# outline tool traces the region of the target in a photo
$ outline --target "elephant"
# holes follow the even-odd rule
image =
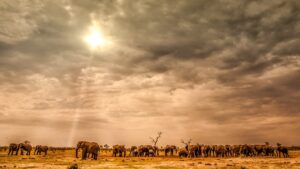
[[[279,143],[277,143],[277,145],[278,157],[281,157],[281,152],[284,158],[285,158],[289,157],[288,150],[288,148],[284,146],[283,146]]]
[[[32,146],[28,143],[20,143],[18,146],[17,153],[15,154],[18,154],[18,152],[21,148],[21,155],[23,155],[23,150],[27,151],[26,152],[26,155],[30,155],[32,148]]]
[[[189,151],[185,149],[187,148],[181,148],[180,150],[179,148],[178,155],[180,157],[188,157],[189,152],[187,152]]]
[[[130,149],[130,156],[136,157],[137,155],[138,157],[138,151],[136,146],[132,146]]]
[[[165,149],[164,147],[165,155],[166,156],[170,155],[173,156],[175,151],[176,154],[177,152],[177,147],[174,145],[166,145]]]
[[[262,156],[266,154],[265,149],[266,151],[265,146],[266,145],[254,145],[254,149],[257,156],[261,155]]]
[[[159,147],[158,147],[154,145],[155,146],[152,146],[154,152],[153,156],[159,156]],[[177,150],[176,149],[176,151],[177,151]]]
[[[90,155],[88,154],[92,154],[92,158],[95,160],[97,160],[98,154],[99,150],[100,152],[100,147],[97,143],[93,142],[81,141],[80,140],[77,144],[75,151],[76,151],[76,158],[78,158],[78,150],[81,149],[82,149],[82,160],[84,160]]]
[[[76,158],[78,158],[78,153],[79,149],[82,149],[85,145],[85,144],[89,143],[86,141],[79,141],[77,144],[77,145],[75,149]]]
[[[150,152],[150,156],[159,156],[159,148],[158,147],[154,145],[152,147],[150,144],[149,148]]]
[[[255,150],[255,146],[253,145],[249,145],[245,144],[245,145],[240,146],[240,154],[246,156],[255,156],[256,152]]]
[[[34,154],[39,155],[41,155],[41,152],[44,152],[46,156],[48,151],[48,146],[37,145],[35,148]]]
[[[186,148],[188,151],[189,152],[188,157],[192,157],[190,158],[195,157],[201,156],[200,155],[201,149],[201,145],[197,144],[198,145],[188,145]]]
[[[151,157],[158,156],[159,156],[159,148],[158,147],[154,145],[155,146],[150,145],[146,145],[147,149],[148,147],[149,152],[148,156],[153,156]]]
[[[274,147],[269,145],[265,145],[264,148],[264,152],[266,156],[275,156],[275,148]]]
[[[211,149],[212,156],[217,156],[216,150],[218,146],[219,145],[213,145],[212,144]]]
[[[159,151],[154,149],[152,145],[140,145],[138,148],[138,156],[154,156],[155,152],[155,151]]]
[[[38,151],[38,150],[41,145],[36,145],[34,152],[34,155],[36,155]]]
[[[91,153],[93,159],[96,160],[97,160],[98,156],[98,154],[100,151],[101,150],[99,145],[97,143],[93,142],[92,141],[90,145],[89,145],[84,149],[82,150],[85,151],[86,151],[87,155],[88,158]]]
[[[226,150],[225,146],[221,145],[218,145],[215,150],[216,156],[217,157],[225,157],[226,155]]]
[[[232,157],[233,155],[233,147],[230,145],[225,145],[225,155],[228,157]]]
[[[9,150],[8,155],[13,155],[14,152],[16,152],[15,155],[17,155],[18,149],[18,145],[14,143],[11,143],[9,146]]]
[[[201,150],[199,155],[201,156],[202,155],[205,157],[211,156],[212,148],[211,146],[207,145],[202,145],[200,148]]]
[[[118,153],[120,158],[121,157],[124,155],[125,158],[126,154],[126,150],[125,145],[114,145],[113,148],[113,156],[116,157]]]
[[[232,151],[233,153],[233,157],[237,157],[240,156],[240,147],[242,146],[238,145],[233,145]]]

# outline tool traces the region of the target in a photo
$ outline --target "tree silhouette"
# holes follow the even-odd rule
[[[186,142],[182,139],[181,138],[181,143],[186,144],[184,145],[189,146],[192,141],[192,139],[190,139]]]
[[[150,137],[151,142],[155,145],[153,146],[156,146],[158,141],[159,141],[160,137],[161,137],[162,133],[163,132],[159,131],[157,137],[155,139],[152,137]]]

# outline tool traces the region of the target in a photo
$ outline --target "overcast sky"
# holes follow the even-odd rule
[[[250,1],[228,0],[217,1],[209,0],[134,0],[17,0],[0,0],[0,145],[30,140],[32,144],[44,144],[60,146],[74,145],[78,140],[96,141],[101,144],[150,144],[149,136],[155,136],[158,131],[164,132],[158,145],[173,144],[180,145],[180,139],[193,139],[192,143],[209,144],[235,144],[248,143],[263,144],[266,140],[273,144],[278,142],[288,145],[299,144],[300,116],[300,1],[296,0],[285,1],[281,0]],[[84,40],[91,27],[97,28],[105,43],[93,49]]]

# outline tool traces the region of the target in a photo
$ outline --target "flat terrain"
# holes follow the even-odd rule
[[[189,159],[191,158],[168,157],[167,158],[162,156],[158,157],[111,157],[111,152],[101,152],[100,157],[97,161],[89,159],[85,160],[76,159],[75,156],[74,150],[68,150],[66,151],[56,151],[55,153],[50,151],[47,156],[41,155],[19,156],[7,156],[7,152],[1,151],[0,154],[0,168],[21,168],[54,169],[65,169],[72,164],[77,163],[80,169],[85,169],[89,168],[96,169],[106,169],[121,168],[128,169],[126,168],[139,169],[177,169],[188,168],[197,169],[224,168],[241,169],[245,168],[250,169],[258,169],[263,168],[268,169],[285,168],[283,169],[300,168],[300,151],[290,151],[290,158],[252,157],[254,158],[247,157],[225,158],[218,158],[214,157],[208,158],[197,158]]]

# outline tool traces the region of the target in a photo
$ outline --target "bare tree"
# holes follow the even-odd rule
[[[162,133],[163,132],[159,131],[157,137],[155,139],[151,137],[150,138],[151,141],[154,145],[155,147],[157,145],[157,141],[158,143],[160,136],[161,138]]]
[[[192,139],[190,139],[186,142],[182,139],[181,138],[181,143],[185,144],[185,146],[189,146],[192,141]]]

